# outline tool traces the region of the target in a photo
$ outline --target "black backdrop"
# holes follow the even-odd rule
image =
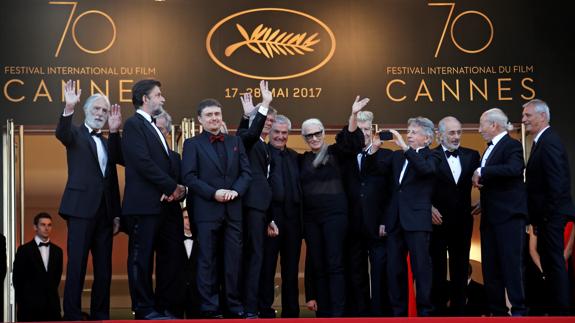
[[[552,123],[564,138],[573,162],[575,153],[571,124],[574,114],[570,96],[575,86],[572,44],[575,34],[571,1],[499,0],[432,1],[420,0],[229,1],[139,0],[115,0],[52,2],[45,0],[0,1],[0,119],[13,118],[17,124],[54,126],[62,108],[62,81],[69,79],[80,80],[84,100],[97,87],[123,106],[125,115],[132,113],[129,89],[137,79],[152,77],[162,81],[168,109],[177,123],[183,117],[195,115],[195,104],[204,97],[215,97],[223,103],[225,120],[233,126],[241,113],[238,94],[256,88],[260,76],[274,79],[269,83],[277,95],[273,105],[293,120],[296,126],[307,117],[318,117],[331,126],[345,124],[354,95],[369,96],[378,123],[404,123],[409,116],[424,115],[435,121],[448,114],[456,116],[465,123],[477,123],[480,115],[486,108],[499,107],[508,113],[512,122],[520,122],[521,104],[534,97],[546,100],[552,109]],[[286,39],[302,39],[290,44]],[[284,41],[277,40],[285,31]]]

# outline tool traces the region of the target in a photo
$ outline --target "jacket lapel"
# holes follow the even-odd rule
[[[146,120],[145,117],[138,113],[136,113],[136,114],[144,124],[146,128],[150,131],[156,139],[161,148],[161,149],[166,157],[169,158],[168,153],[167,153],[163,143],[162,138],[160,138],[158,133],[151,123]]]
[[[200,136],[199,141],[200,139],[200,146],[211,160],[212,159],[213,164],[216,165],[217,169],[221,172],[220,173],[224,174],[222,166],[220,161],[213,146],[212,145],[209,141],[209,136],[201,134],[198,136]]]
[[[88,129],[85,125],[82,125],[81,127],[84,140],[87,140],[89,146],[95,160],[99,169],[99,161],[98,157],[96,144],[90,133]]]
[[[507,133],[506,135],[501,138],[501,139],[495,146],[488,157],[486,161],[485,165],[489,165],[494,156],[499,153],[499,151],[503,148],[501,148],[509,138],[509,136]]]

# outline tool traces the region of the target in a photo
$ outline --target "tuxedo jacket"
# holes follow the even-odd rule
[[[108,213],[110,219],[120,216],[120,196],[116,168],[116,164],[123,164],[123,160],[119,133],[111,133],[108,139],[101,137],[108,159],[104,176],[102,173],[98,158],[96,144],[85,125],[73,126],[72,121],[73,115],[60,117],[56,130],[56,137],[66,148],[68,171],[68,177],[58,213],[65,218],[70,216],[90,219],[95,217],[104,197]]]
[[[392,195],[386,214],[384,222],[387,232],[394,232],[399,224],[404,231],[432,231],[431,212],[431,202],[435,181],[435,176],[438,162],[437,157],[427,146],[417,151],[411,148],[406,151],[399,150],[394,152],[390,160],[392,184],[391,183]],[[401,183],[399,183],[400,175],[406,158],[409,162]]]
[[[267,117],[258,112],[253,120],[251,125],[249,125],[249,120],[242,118],[238,129],[237,134],[242,140],[248,156],[251,169],[252,179],[248,189],[243,198],[244,206],[266,212],[270,204],[272,196],[271,188],[268,183],[268,173],[270,162],[270,154],[267,145],[260,138],[261,133]]]
[[[437,169],[435,185],[432,201],[433,206],[437,208],[442,215],[444,223],[460,223],[463,221],[472,221],[471,208],[471,201],[472,179],[474,171],[480,166],[480,156],[477,151],[463,147],[458,148],[461,167],[461,173],[457,183],[455,181],[445,153],[443,147],[440,145],[433,150],[439,161]]]
[[[232,220],[241,221],[242,213],[242,199],[248,189],[251,179],[251,172],[248,158],[241,139],[235,136],[224,135],[224,144],[227,157],[227,164],[223,166],[213,145],[209,140],[209,132],[204,132],[194,137],[187,139],[184,143],[182,163],[182,180],[189,189],[188,196],[188,205],[192,206],[192,215],[194,222],[221,222],[227,214]],[[223,203],[217,202],[214,197],[215,193],[219,189],[228,189],[236,191],[240,196],[231,201]]]
[[[526,191],[523,179],[524,162],[522,146],[520,142],[512,138],[506,134],[494,147],[485,164],[481,169],[481,177],[480,182],[483,186],[480,190],[480,195],[482,215],[481,226],[488,225],[495,225],[503,223],[514,217],[526,217],[527,211]]]
[[[528,210],[531,223],[538,225],[552,217],[575,217],[575,208],[571,196],[571,181],[568,158],[566,151],[562,142],[557,134],[552,128],[548,128],[542,133],[529,158],[526,169],[526,182],[528,198]]]
[[[389,182],[389,176],[390,172],[386,169],[377,167],[377,163],[385,163],[393,154],[392,150],[384,149],[379,149],[376,153],[371,156],[365,158],[360,169],[357,158],[357,154],[350,154],[348,158],[342,161],[342,168],[343,180],[349,207],[348,211],[349,217],[348,228],[353,232],[357,234],[367,234],[369,238],[379,238],[379,225],[384,224],[384,212],[390,198]],[[368,158],[375,159],[370,162]]]
[[[18,317],[22,320],[29,320],[25,318],[36,320],[53,320],[56,315],[60,316],[60,300],[58,289],[61,279],[63,267],[63,253],[62,249],[51,242],[49,254],[48,270],[45,269],[39,248],[35,240],[33,240],[20,246],[16,253],[13,268],[13,282],[18,310]]]
[[[125,121],[122,137],[122,147],[125,163],[125,186],[122,213],[126,215],[160,214],[162,205],[160,199],[163,193],[167,196],[171,195],[177,187],[178,177],[178,169],[170,150],[166,151],[162,143],[160,136],[151,124],[141,115],[137,113]]]

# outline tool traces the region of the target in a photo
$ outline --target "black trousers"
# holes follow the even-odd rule
[[[387,267],[387,239],[371,239],[369,246],[370,277],[371,295],[370,311],[372,316],[379,317],[392,315],[391,314],[388,292],[388,287],[386,265]]]
[[[432,260],[433,270],[433,277],[431,298],[434,306],[436,315],[441,316],[451,315],[458,316],[462,316],[465,314],[466,292],[468,276],[469,256],[473,226],[473,218],[467,220],[456,222],[449,222],[445,221],[442,225],[434,225],[430,245],[430,252]],[[449,265],[450,282],[448,285],[447,276],[447,271]],[[449,301],[450,306],[449,313],[447,310],[447,305]],[[449,253],[449,262],[447,257]]]
[[[346,262],[346,280],[347,296],[346,303],[346,316],[352,317],[369,316],[370,304],[370,291],[369,266],[368,262],[369,254],[369,247],[370,237],[359,230],[350,230],[347,237],[345,246]]]
[[[264,254],[264,239],[267,227],[266,222],[266,216],[265,212],[251,208],[244,208],[244,253],[243,290],[244,308],[247,313],[258,313],[258,304],[259,290]]]
[[[513,218],[508,221],[501,224],[493,225],[484,224],[481,228],[481,238],[482,268],[489,309],[492,315],[499,316],[508,316],[508,309],[506,305],[505,292],[507,289],[507,294],[512,307],[511,310],[512,315],[526,315],[527,311],[525,304],[525,300],[523,267],[524,263],[523,258],[523,247],[525,236],[525,220],[521,218]]]
[[[128,274],[132,306],[137,318],[145,316],[154,310],[158,311],[169,310],[170,294],[175,285],[178,269],[178,262],[183,232],[183,219],[180,213],[175,213],[171,207],[164,207],[161,214],[133,215],[129,216]],[[153,283],[154,253],[156,257],[156,293],[154,293]]]
[[[313,258],[312,263],[314,275],[316,279],[318,315],[332,317],[340,317],[344,315],[346,295],[345,294],[345,285],[344,264],[343,257],[345,237],[347,230],[347,218],[345,213],[327,217],[319,221],[304,221],[304,228],[306,243],[309,249],[309,256]]]
[[[429,253],[429,246],[430,232],[418,231],[405,231],[400,228],[389,234],[388,239],[388,260],[387,265],[389,292],[389,298],[393,316],[407,316],[408,312],[408,297],[407,254],[409,253],[411,266],[416,286],[416,299],[418,316],[428,316],[432,314],[433,308],[431,301],[432,265]]]
[[[200,298],[200,311],[205,312],[214,312],[221,311],[220,300],[220,291],[223,287],[222,300],[226,302],[227,310],[233,313],[238,313],[244,311],[241,299],[239,280],[242,267],[242,221],[223,220],[216,222],[194,222],[196,240],[198,249],[197,285]],[[218,253],[223,253],[223,256]]]
[[[67,243],[67,251],[68,259],[63,301],[64,315],[64,320],[73,321],[82,321],[82,312],[81,299],[84,286],[88,256],[91,251],[92,256],[94,279],[91,293],[90,316],[91,320],[109,320],[110,290],[112,266],[111,261],[113,238],[113,220],[108,216],[103,198],[95,218],[90,219],[71,217],[67,219],[68,234]]]
[[[272,308],[274,297],[275,276],[278,257],[280,254],[281,282],[282,318],[289,318],[299,317],[299,290],[298,285],[299,263],[302,239],[302,230],[301,221],[298,212],[292,213],[287,217],[282,206],[276,206],[272,205],[274,216],[274,221],[278,227],[279,233],[277,237],[271,238],[266,236],[264,247],[264,258],[260,286],[260,296],[259,307],[263,317],[275,317],[275,312]]]

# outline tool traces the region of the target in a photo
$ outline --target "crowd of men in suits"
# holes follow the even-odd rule
[[[89,252],[93,256],[94,278],[91,295],[90,320],[109,320],[112,238],[120,229],[129,235],[127,266],[132,307],[136,319],[215,318],[274,318],[274,281],[278,256],[281,264],[282,317],[299,317],[298,267],[302,238],[310,238],[302,222],[301,156],[286,146],[292,123],[270,106],[273,98],[266,81],[259,83],[263,102],[255,107],[249,94],[241,95],[244,114],[235,136],[222,132],[222,105],[214,99],[205,99],[197,106],[197,116],[204,132],[184,142],[182,158],[167,144],[172,120],[163,108],[165,101],[159,81],[150,79],[137,82],[131,92],[136,113],[125,121],[120,135],[121,109],[99,93],[88,98],[84,106],[85,122],[77,127],[71,121],[82,91],[70,80],[65,87],[66,105],[55,133],[67,150],[68,178],[58,213],[66,220],[68,232],[66,281],[64,290],[63,320],[82,320],[81,297]],[[481,115],[479,130],[488,147],[481,157],[477,151],[461,146],[462,124],[451,115],[439,121],[437,131],[432,120],[422,117],[408,119],[406,140],[391,128],[389,138],[372,133],[373,113],[361,110],[369,100],[357,98],[352,108],[348,137],[362,138],[362,148],[340,154],[337,168],[347,199],[347,224],[344,235],[325,239],[345,241],[341,257],[345,270],[345,316],[406,316],[408,312],[408,260],[415,282],[418,315],[472,315],[468,306],[469,258],[474,212],[481,212],[482,267],[487,303],[486,315],[526,315],[523,269],[526,224],[530,224],[538,238],[537,248],[554,307],[547,310],[550,315],[566,315],[569,309],[569,287],[563,252],[563,231],[567,219],[575,214],[572,202],[568,158],[558,135],[549,127],[550,113],[545,101],[533,100],[523,105],[523,122],[535,141],[524,175],[525,164],[521,143],[510,136],[511,125],[502,109],[489,109]],[[13,270],[19,321],[60,319],[57,288],[62,270],[62,249],[49,242],[51,216],[40,213],[34,220],[36,238],[19,248]],[[315,155],[314,144],[326,134],[319,120],[310,127],[302,127],[302,135]],[[125,166],[125,190],[121,207],[116,165]],[[329,301],[320,304],[311,296],[307,305],[313,309],[324,308],[329,317]],[[480,205],[472,208],[471,193],[473,187],[480,189]],[[316,290],[313,268],[306,280],[306,289]],[[399,149],[395,151],[381,148],[384,139],[393,141]],[[107,121],[110,133],[107,138],[101,134]],[[430,148],[437,133],[439,145]],[[45,301],[39,301],[37,294],[45,295]]]

